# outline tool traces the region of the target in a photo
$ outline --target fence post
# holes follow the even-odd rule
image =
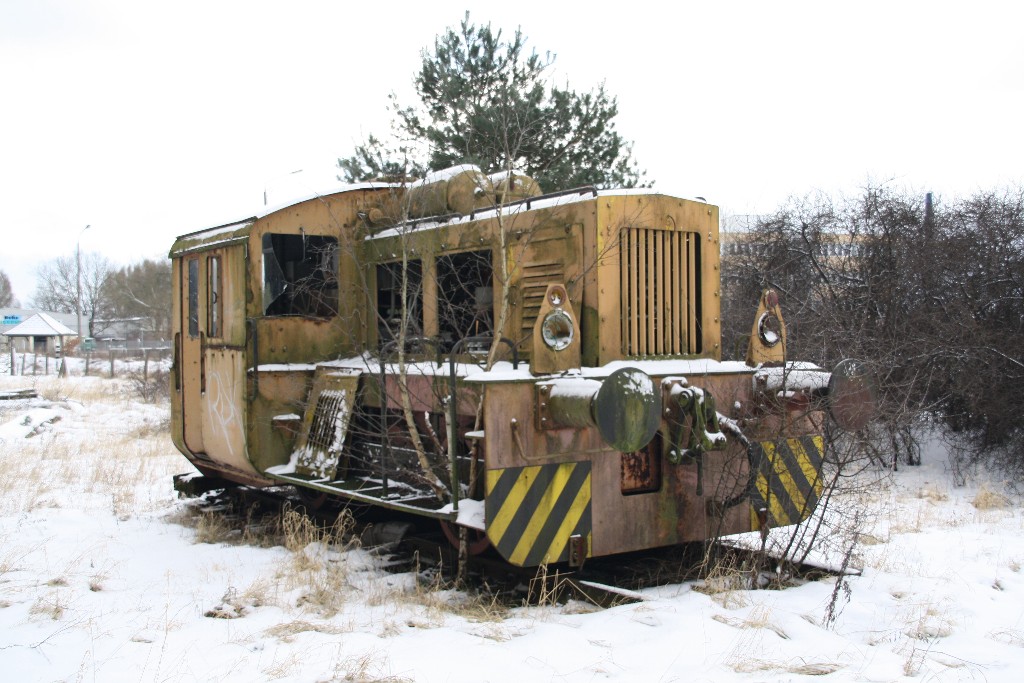
[[[12,341],[10,351],[10,374],[15,377],[16,374],[16,354],[13,342]]]
[[[84,372],[83,376],[88,376],[89,372],[89,367],[92,354],[91,352],[87,352],[85,358],[85,365]]]
[[[114,350],[110,348],[109,352],[110,368],[110,379],[114,378],[115,374],[114,372],[115,362]]]
[[[148,376],[149,354],[150,349],[146,348],[144,351],[144,361],[143,378],[145,383],[148,383]]]

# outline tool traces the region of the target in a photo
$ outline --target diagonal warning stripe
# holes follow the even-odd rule
[[[814,509],[822,492],[821,467],[824,457],[824,441],[822,436],[816,435],[755,443],[753,447],[761,465],[755,488],[751,494],[751,524],[754,529],[759,527],[757,512],[762,509],[767,510],[769,526],[783,526],[797,523],[807,518]]]
[[[578,533],[589,540],[592,530],[591,507],[591,466],[589,462],[581,462],[492,470],[487,471],[485,511],[488,538],[503,557],[518,566],[529,566],[568,560],[568,538]]]

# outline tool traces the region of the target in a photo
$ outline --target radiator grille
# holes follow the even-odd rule
[[[620,288],[622,319],[621,335],[623,355],[636,357],[669,356],[701,353],[700,237],[698,233],[642,228],[626,228],[620,234]]]

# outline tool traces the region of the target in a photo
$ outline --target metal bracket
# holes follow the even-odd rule
[[[586,538],[580,534],[570,535],[568,544],[569,556],[568,560],[571,567],[578,568],[582,568],[587,556],[587,549]]]
[[[551,417],[548,401],[550,394],[551,384],[537,383],[534,388],[535,392],[535,426],[538,431],[553,429],[558,427]]]

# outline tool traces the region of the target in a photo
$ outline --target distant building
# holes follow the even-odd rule
[[[737,215],[723,217],[720,234],[721,255],[723,262],[742,256],[763,256],[765,246],[753,231],[762,217],[757,215]],[[845,233],[823,233],[820,237],[816,253],[819,258],[829,261],[850,257],[859,258],[862,252],[861,240]]]
[[[62,345],[67,339],[77,338],[77,334],[72,327],[77,324],[77,315],[51,313],[21,309],[0,309],[3,324],[0,330],[5,351],[9,351],[12,344],[18,352],[46,355],[57,355],[62,349]],[[67,323],[59,318],[69,319]]]

